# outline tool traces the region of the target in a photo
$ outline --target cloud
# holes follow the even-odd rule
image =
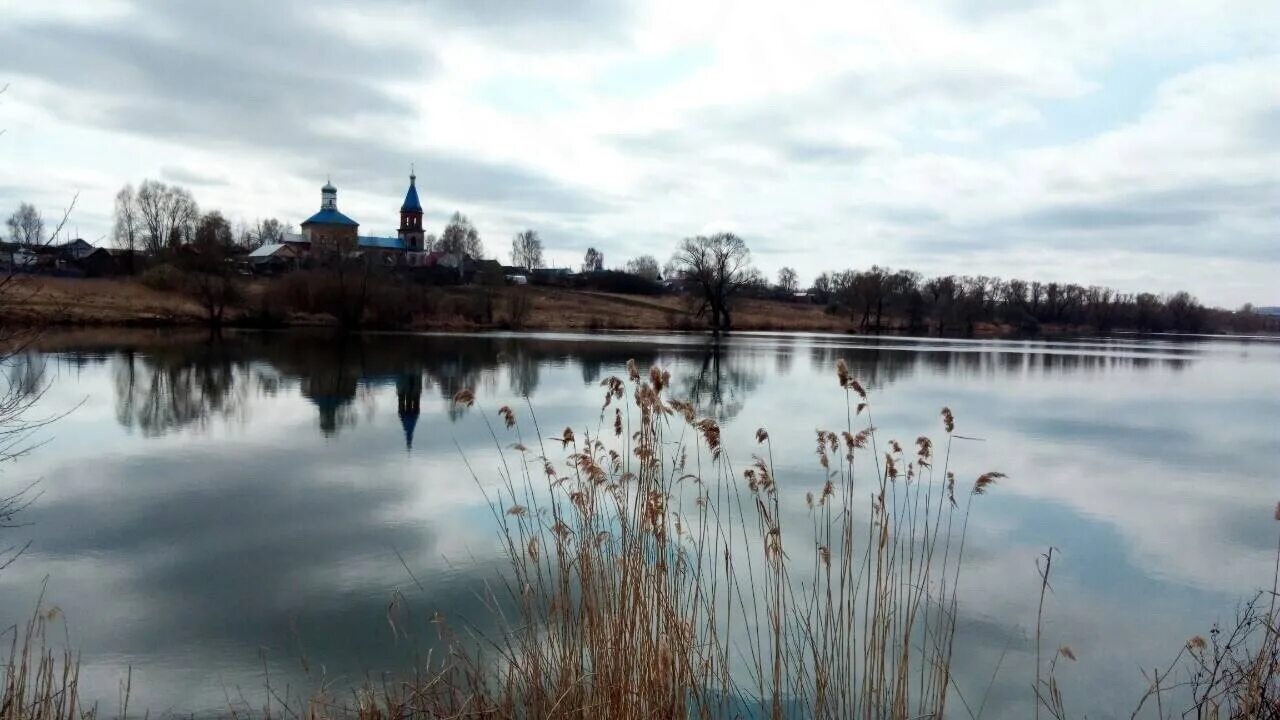
[[[323,112],[347,115],[366,113],[407,114],[410,106],[379,87],[374,77],[384,82],[422,75],[433,67],[430,56],[412,46],[365,44],[319,22],[324,10],[302,2],[247,6],[241,3],[156,2],[138,6],[127,16],[88,25],[40,21],[7,25],[0,39],[8,49],[4,69],[50,83],[77,96],[79,112],[101,117],[100,122],[127,130],[215,140],[266,143],[284,137],[323,107]]]
[[[225,178],[226,185],[200,185],[200,202],[232,216],[304,218],[326,174],[340,186],[343,206],[373,230],[393,226],[408,164],[415,161],[429,213],[464,210],[488,237],[545,227],[569,243],[591,243],[620,259],[645,252],[664,258],[680,238],[714,223],[727,223],[754,247],[767,275],[791,264],[807,279],[837,263],[1024,275],[1043,266],[1083,285],[1105,281],[1136,292],[1153,278],[1188,288],[1212,304],[1276,303],[1275,167],[1280,163],[1279,104],[1267,90],[1280,68],[1269,39],[1280,32],[1280,11],[1229,13],[1203,0],[1084,7],[1066,0],[918,3],[872,6],[819,0],[802,16],[780,7],[711,1],[696,8],[665,0],[640,5],[563,0],[548,3],[380,0],[353,8],[336,1],[276,3],[120,2],[83,10],[70,3],[26,7],[0,30],[0,72],[15,84],[3,103],[3,159],[35,167],[4,199],[55,200],[77,181],[86,222],[109,225],[110,194],[123,183],[182,168],[192,180]],[[1126,262],[1098,264],[1080,250],[1124,254]],[[554,248],[577,257],[586,248]]]
[[[222,177],[210,175],[206,175],[188,168],[177,166],[161,166],[160,173],[163,180],[180,184],[202,186],[224,186],[228,184],[228,180]]]
[[[425,149],[413,138],[414,105],[388,88],[393,83],[429,79],[436,67],[436,59],[419,44],[369,43],[321,23],[327,8],[306,3],[272,4],[265,9],[228,4],[156,3],[124,18],[91,26],[37,22],[0,31],[0,42],[13,51],[5,68],[55,85],[55,103],[77,121],[152,138],[236,148],[281,159],[294,172],[315,178],[338,169],[356,183],[393,180],[398,190],[403,181],[398,171],[415,159],[429,171],[423,182],[432,192],[465,203],[510,203],[525,208],[567,213],[585,212],[603,206],[530,169],[439,149]],[[351,135],[328,130],[328,124],[344,125],[370,117],[399,128],[402,134]],[[288,42],[277,34],[279,28],[290,28]],[[207,176],[186,171],[189,178]]]
[[[410,12],[421,12],[443,27],[495,37],[503,42],[516,42],[524,49],[535,52],[553,46],[559,47],[617,42],[626,37],[627,27],[633,16],[630,4],[613,0],[550,0],[534,3],[517,0],[446,0],[429,4],[399,2]]]

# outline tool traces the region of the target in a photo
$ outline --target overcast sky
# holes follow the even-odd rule
[[[793,265],[807,284],[820,271],[877,264],[939,272],[1107,284],[1127,291],[1189,289],[1211,305],[1280,304],[1280,4],[1272,0],[1062,0],[945,0],[938,2],[728,2],[679,0],[618,4],[594,0],[487,0],[239,1],[0,0],[0,85],[0,214],[27,200],[53,216],[79,191],[71,226],[89,241],[108,242],[114,192],[151,177],[191,188],[201,206],[241,220],[275,216],[294,226],[317,209],[326,176],[339,188],[339,206],[369,234],[393,234],[411,163],[416,164],[428,225],[439,229],[456,209],[473,218],[491,255],[507,258],[512,233],[527,226],[539,230],[556,264],[578,264],[587,246],[601,248],[609,267],[646,252],[665,260],[680,237],[725,229],[743,236],[765,274]]]

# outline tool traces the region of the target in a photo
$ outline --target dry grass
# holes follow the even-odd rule
[[[1209,640],[1197,635],[1189,640],[1165,670],[1156,669],[1146,675],[1149,685],[1132,717],[1137,717],[1144,706],[1156,705],[1157,718],[1167,717],[1166,697],[1171,696],[1190,696],[1191,709],[1181,715],[1202,720],[1280,720],[1280,547],[1278,547],[1271,589],[1260,592],[1239,607],[1233,621],[1225,625],[1215,624],[1209,632]],[[1280,521],[1280,503],[1276,509],[1276,520]]]
[[[47,636],[50,626],[60,616],[57,608],[41,608],[21,628],[14,626],[6,631],[11,635],[9,660],[4,668],[3,686],[0,690],[0,720],[90,720],[96,716],[97,707],[81,703],[79,695],[79,657],[67,648],[60,653],[50,649],[53,644]],[[128,689],[122,687],[120,717],[126,717]]]
[[[5,309],[12,322],[38,325],[67,324],[107,325],[112,324],[194,324],[202,322],[202,310],[196,303],[178,293],[153,290],[134,280],[120,279],[84,279],[35,276],[16,276],[14,283],[21,290],[25,290],[21,302],[10,303]]]
[[[510,295],[520,292],[527,301],[527,315],[521,318],[520,327],[537,330],[585,330],[624,329],[637,330],[704,329],[704,323],[688,313],[682,297],[624,295],[537,287],[513,288],[444,287],[431,289],[426,295],[435,306],[414,311],[408,328],[459,330],[497,327],[507,323],[507,313],[497,312],[489,321],[451,310],[481,294],[492,294],[498,308],[506,308]],[[203,325],[203,309],[179,292],[152,289],[133,279],[85,279],[19,276],[15,280],[15,297],[21,300],[6,308],[11,323],[34,325]],[[846,332],[853,326],[846,319],[826,314],[816,305],[761,300],[744,300],[735,314],[735,329]],[[288,279],[246,281],[244,311],[251,314],[265,299],[274,300],[271,290]],[[293,312],[291,324],[324,324],[325,318]]]
[[[956,417],[942,409],[940,443],[922,435],[906,445],[876,437],[869,393],[841,362],[832,381],[844,394],[846,425],[816,431],[814,451],[820,479],[806,493],[803,507],[787,508],[779,495],[797,496],[796,478],[776,476],[768,428],[757,430],[755,452],[746,467],[737,467],[724,446],[719,425],[668,393],[671,378],[657,367],[643,373],[632,362],[625,377],[606,377],[596,428],[549,431],[539,427],[532,408],[483,408],[468,389],[454,397],[456,409],[483,414],[501,462],[501,482],[484,487],[511,566],[486,597],[497,631],[435,615],[439,648],[411,673],[337,694],[324,687],[305,698],[284,699],[283,714],[294,718],[384,720],[443,718],[843,718],[938,718],[970,709],[951,708],[956,614],[969,517],[979,496],[998,490],[1004,476],[994,471],[962,483],[948,468]],[[1192,676],[1178,684],[1157,672],[1147,697],[1162,718],[1172,716],[1163,703],[1174,687],[1192,687],[1197,718],[1277,718],[1277,606],[1274,586],[1243,610],[1236,631],[1191,642],[1174,663]],[[45,651],[47,615],[37,614],[11,649],[0,720],[68,720],[93,714],[77,703],[77,658]],[[1075,659],[1070,648],[1060,648],[1027,704],[1066,717],[1053,675],[1058,658]],[[1042,558],[1042,588],[1048,585],[1053,551]]]
[[[355,706],[312,705],[312,712],[325,716],[610,718],[729,717],[904,718],[941,717],[948,702],[956,601],[968,516],[973,500],[1001,476],[992,472],[959,489],[948,469],[949,433],[936,471],[933,441],[920,436],[909,454],[895,440],[879,446],[864,389],[841,371],[850,423],[816,434],[816,461],[824,478],[808,494],[799,528],[785,528],[778,486],[767,429],[757,432],[758,451],[746,468],[735,468],[723,446],[718,423],[665,394],[670,378],[656,367],[643,375],[632,364],[628,378],[606,378],[599,427],[589,434],[566,428],[547,440],[529,409],[523,422],[510,407],[496,410],[493,440],[504,457],[503,489],[489,499],[512,565],[503,596],[492,596],[493,609],[515,607],[501,617],[500,632],[465,639],[455,635],[443,618],[438,621],[446,652],[410,683],[366,687]],[[473,407],[475,396],[463,390],[454,400],[459,407]]]

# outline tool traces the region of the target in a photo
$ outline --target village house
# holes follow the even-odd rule
[[[82,238],[77,238],[63,243],[26,246],[0,242],[0,266],[11,271],[79,277],[98,277],[118,274],[122,271],[111,251],[97,247]]]
[[[277,274],[297,267],[300,251],[293,245],[285,243],[267,243],[251,251],[246,258],[250,268],[256,273],[263,274]]]

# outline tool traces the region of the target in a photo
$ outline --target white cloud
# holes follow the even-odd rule
[[[518,227],[540,227],[554,257],[579,257],[588,243],[602,248],[613,263],[643,252],[664,256],[682,235],[728,225],[748,239],[767,274],[788,263],[808,278],[823,270],[876,263],[940,272],[1033,275],[1140,290],[1190,289],[1211,303],[1278,302],[1275,216],[1280,102],[1273,91],[1280,12],[1273,5],[1212,2],[815,3],[799,9],[767,3],[680,3],[658,0],[637,8],[566,1],[519,8],[449,3],[428,7],[389,0],[359,7],[282,5],[268,11],[247,3],[219,13],[118,3],[82,17],[73,6],[27,7],[11,24],[8,41],[39,34],[45,49],[5,42],[19,51],[0,59],[0,74],[13,84],[0,107],[0,163],[7,166],[0,207],[28,198],[51,208],[80,188],[83,235],[106,233],[114,188],[173,168],[228,184],[197,188],[201,203],[235,217],[279,216],[295,222],[310,212],[326,171],[341,186],[343,207],[373,230],[392,227],[408,163],[417,161],[429,215],[441,219],[457,207],[472,216],[494,250]],[[194,46],[183,28],[200,21],[208,36]]]

